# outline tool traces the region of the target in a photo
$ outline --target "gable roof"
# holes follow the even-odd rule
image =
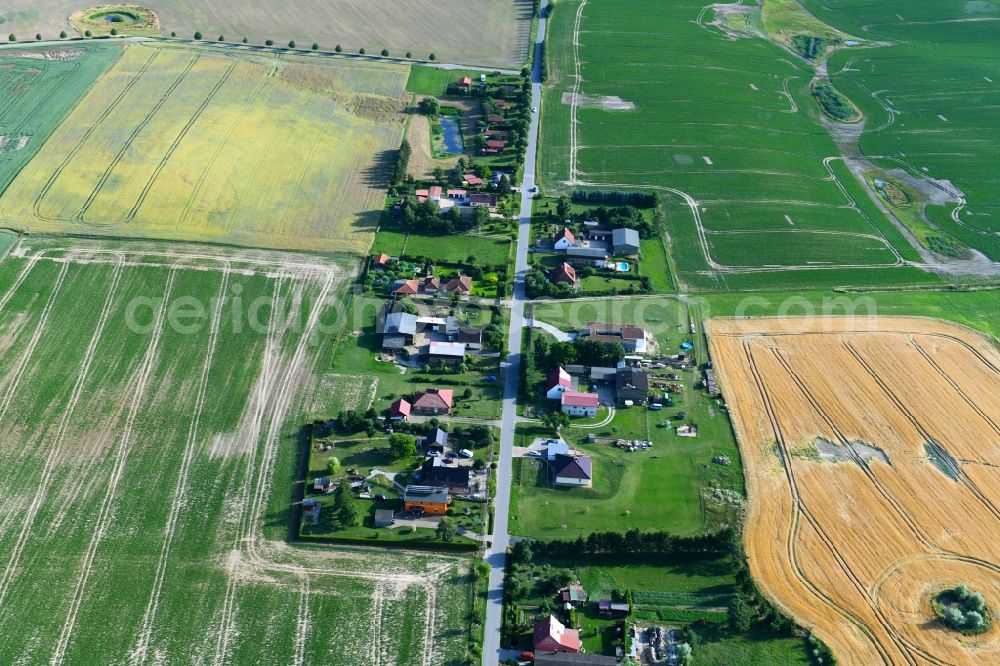
[[[385,319],[384,330],[384,334],[390,334],[413,335],[416,333],[417,319],[415,315],[404,312],[394,312],[387,315]]]
[[[617,369],[616,376],[616,390],[621,391],[631,389],[648,392],[649,386],[648,373],[644,370],[632,367],[626,367]]]
[[[441,428],[436,428],[434,431],[425,437],[423,442],[425,446],[433,444],[436,444],[440,446],[446,446],[448,442],[449,433]]]
[[[557,367],[549,372],[545,386],[545,391],[547,392],[558,386],[564,386],[569,390],[572,386],[572,379],[568,372],[561,367]]]
[[[578,631],[572,629],[568,629],[552,615],[549,615],[535,623],[533,634],[533,645],[536,646],[541,642],[547,638],[551,638],[558,644],[563,647],[574,650],[578,650],[582,647]]]
[[[496,195],[484,193],[474,193],[469,196],[469,200],[470,204],[486,204],[490,206],[496,206]]]
[[[627,245],[639,247],[640,243],[639,235],[636,229],[622,228],[612,229],[612,242],[614,246]]]
[[[468,486],[470,478],[470,468],[466,466],[440,464],[440,458],[428,458],[422,466],[420,479],[422,484],[431,486],[444,485],[455,485]]]
[[[567,665],[578,666],[617,666],[618,662],[615,657],[588,653],[574,653],[560,652],[552,653],[539,651],[535,651],[534,656],[534,666],[563,666]]]
[[[562,394],[561,404],[565,406],[584,407],[599,407],[599,396],[595,393],[568,391]]]
[[[447,292],[452,292],[467,293],[471,291],[472,283],[472,278],[469,276],[462,275],[451,279],[443,285],[443,289]]]
[[[402,280],[393,284],[393,294],[417,294],[419,286],[419,281],[415,279],[411,279],[409,280]]]
[[[557,454],[553,462],[553,472],[555,477],[559,477],[579,479],[592,479],[592,462],[590,456],[573,456],[562,454]]]
[[[565,238],[569,241],[570,244],[576,244],[576,238],[573,232],[567,227],[563,227],[563,229],[556,233],[554,238],[554,242],[557,242]]]
[[[463,175],[464,180],[471,186],[481,185],[484,181],[482,179],[474,174],[470,173],[467,173]]]
[[[577,276],[574,268],[564,261],[563,263],[551,272],[550,277],[550,281],[554,283],[564,283],[577,284]]]
[[[453,395],[453,391],[449,389],[444,389],[430,388],[423,392],[416,394],[412,402],[413,406],[419,408],[440,408],[445,407],[450,409],[452,405]]]
[[[437,290],[440,285],[440,280],[433,276],[426,276],[423,281],[423,288],[426,290]]]
[[[389,411],[390,417],[396,416],[400,416],[404,417],[409,416],[411,410],[411,406],[410,402],[402,398],[400,398],[391,404]]]
[[[409,502],[413,501],[418,502],[441,504],[448,504],[448,492],[446,488],[422,485],[409,485],[405,487],[404,501]]]
[[[459,85],[465,86],[469,86],[472,82],[471,78],[467,76],[464,76],[459,79]]]
[[[459,359],[464,357],[466,350],[466,344],[458,342],[441,342],[433,341],[429,343],[428,350],[429,355],[434,356],[442,356]]]
[[[374,255],[373,260],[373,264],[376,266],[385,266],[388,262],[390,260],[390,256],[384,253],[377,254],[379,255]]]

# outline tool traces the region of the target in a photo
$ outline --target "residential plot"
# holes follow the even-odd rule
[[[768,595],[831,646],[838,659],[852,663],[934,663],[979,664],[998,660],[996,625],[984,632],[960,634],[937,619],[931,601],[940,593],[964,582],[995,605],[1000,593],[996,548],[988,541],[1000,517],[997,508],[996,446],[1000,409],[995,393],[1000,381],[1000,358],[991,342],[966,329],[930,318],[711,319],[707,331],[721,387],[730,405],[745,465],[750,508],[744,539],[753,575]]]
[[[311,257],[247,251],[221,254],[197,246],[63,242],[34,237],[0,262],[0,325],[6,351],[0,361],[0,416],[5,428],[0,485],[0,661],[7,663],[159,663],[166,661],[209,663],[441,663],[465,654],[465,636],[446,633],[468,616],[468,597],[454,592],[467,579],[469,562],[458,558],[298,548],[272,538],[287,534],[290,486],[272,481],[295,460],[294,440],[307,399],[323,383],[314,369],[323,347],[321,317],[347,276],[339,264]]]
[[[342,61],[318,64],[294,58],[267,58],[223,51],[141,43],[127,45],[116,63],[83,99],[1,197],[4,224],[19,229],[175,240],[192,240],[271,248],[363,252],[370,246],[381,205],[389,152],[398,146],[402,133],[402,95],[408,68]]]

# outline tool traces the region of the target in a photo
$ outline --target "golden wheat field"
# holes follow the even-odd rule
[[[991,342],[968,330],[935,320],[910,318],[713,320],[708,323],[711,350],[722,390],[729,404],[744,460],[750,506],[744,538],[752,572],[768,596],[826,641],[843,664],[971,665],[1000,663],[1000,355]],[[931,596],[961,582],[982,593],[994,619],[990,631],[968,637],[947,628],[932,614]]]
[[[78,104],[0,198],[0,224],[30,231],[201,241],[269,248],[364,253],[370,246],[384,196],[385,176],[403,134],[402,98],[408,67],[334,60],[318,63],[304,58],[251,55],[245,52],[136,43],[125,46],[119,58]]]

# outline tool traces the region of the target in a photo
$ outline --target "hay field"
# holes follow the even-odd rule
[[[664,199],[670,240],[681,279],[691,287],[704,289],[779,288],[795,285],[830,285],[924,281],[926,276],[905,262],[921,260],[905,238],[871,205],[866,193],[845,168],[829,131],[822,123],[808,87],[814,69],[768,39],[734,38],[714,25],[712,5],[689,0],[651,5],[620,0],[572,2],[561,3],[553,14],[547,48],[549,72],[545,95],[540,173],[544,187],[569,191],[582,187],[656,190]],[[573,104],[581,96],[586,99],[618,98],[634,105],[634,110],[612,110],[596,104]]]
[[[1000,559],[996,537],[1000,521],[1000,356],[995,345],[971,331],[930,318],[710,320],[708,329],[712,354],[733,416],[746,470],[750,510],[744,538],[753,575],[768,595],[829,644],[842,664],[980,664],[1000,662],[1000,626],[978,636],[963,636],[945,628],[933,615],[929,598],[946,587],[962,581],[982,593],[995,614],[1000,608]]]
[[[408,50],[421,59],[434,52],[440,61],[490,66],[518,68],[527,60],[532,4],[526,0],[487,0],[441,1],[423,0],[370,2],[365,0],[298,0],[292,3],[268,0],[145,0],[137,4],[151,9],[159,16],[162,32],[190,38],[196,30],[212,39],[221,34],[234,42],[246,37],[253,43],[262,44],[268,38],[281,45],[293,40],[305,47],[317,42],[330,51],[339,43],[345,50],[355,52],[362,47],[375,54],[384,48],[401,57]],[[11,32],[28,37],[40,32],[47,38],[53,38],[62,30],[73,33],[67,17],[78,10],[103,4],[76,0],[7,0],[0,9],[0,28],[5,36]],[[128,34],[128,25],[117,25],[121,34]]]
[[[36,231],[212,242],[268,248],[364,253],[370,245],[384,194],[384,172],[402,137],[402,95],[408,68],[341,61],[318,64],[293,57],[270,58],[235,52],[142,43],[126,45],[119,59],[87,94],[0,197],[0,223],[13,228]]]
[[[296,435],[324,379],[325,351],[337,327],[324,327],[336,294],[351,276],[341,265],[312,256],[243,251],[218,254],[199,246],[59,241],[33,237],[0,262],[0,424],[0,663],[131,664],[442,664],[464,656],[468,608],[468,560],[445,556],[289,546],[285,542],[292,487],[279,471],[294,467]]]

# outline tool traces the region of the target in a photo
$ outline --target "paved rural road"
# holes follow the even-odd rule
[[[514,431],[517,420],[516,403],[520,363],[520,355],[525,302],[525,277],[528,271],[528,251],[532,205],[539,120],[539,112],[534,112],[531,117],[528,144],[525,155],[518,237],[516,251],[515,276],[508,342],[509,357],[506,371],[496,489],[494,529],[490,546],[485,553],[485,560],[490,566],[482,662],[482,666],[497,666],[501,657],[500,647],[503,585],[506,551],[510,540],[508,532],[509,505],[511,490]],[[541,17],[538,22],[532,83],[531,107],[540,110],[541,100],[540,66],[547,19]],[[540,12],[544,15],[549,0],[542,0]]]
[[[547,332],[560,342],[571,342],[575,336],[573,334],[567,333],[550,324],[533,319],[528,320],[528,325],[530,326]]]

